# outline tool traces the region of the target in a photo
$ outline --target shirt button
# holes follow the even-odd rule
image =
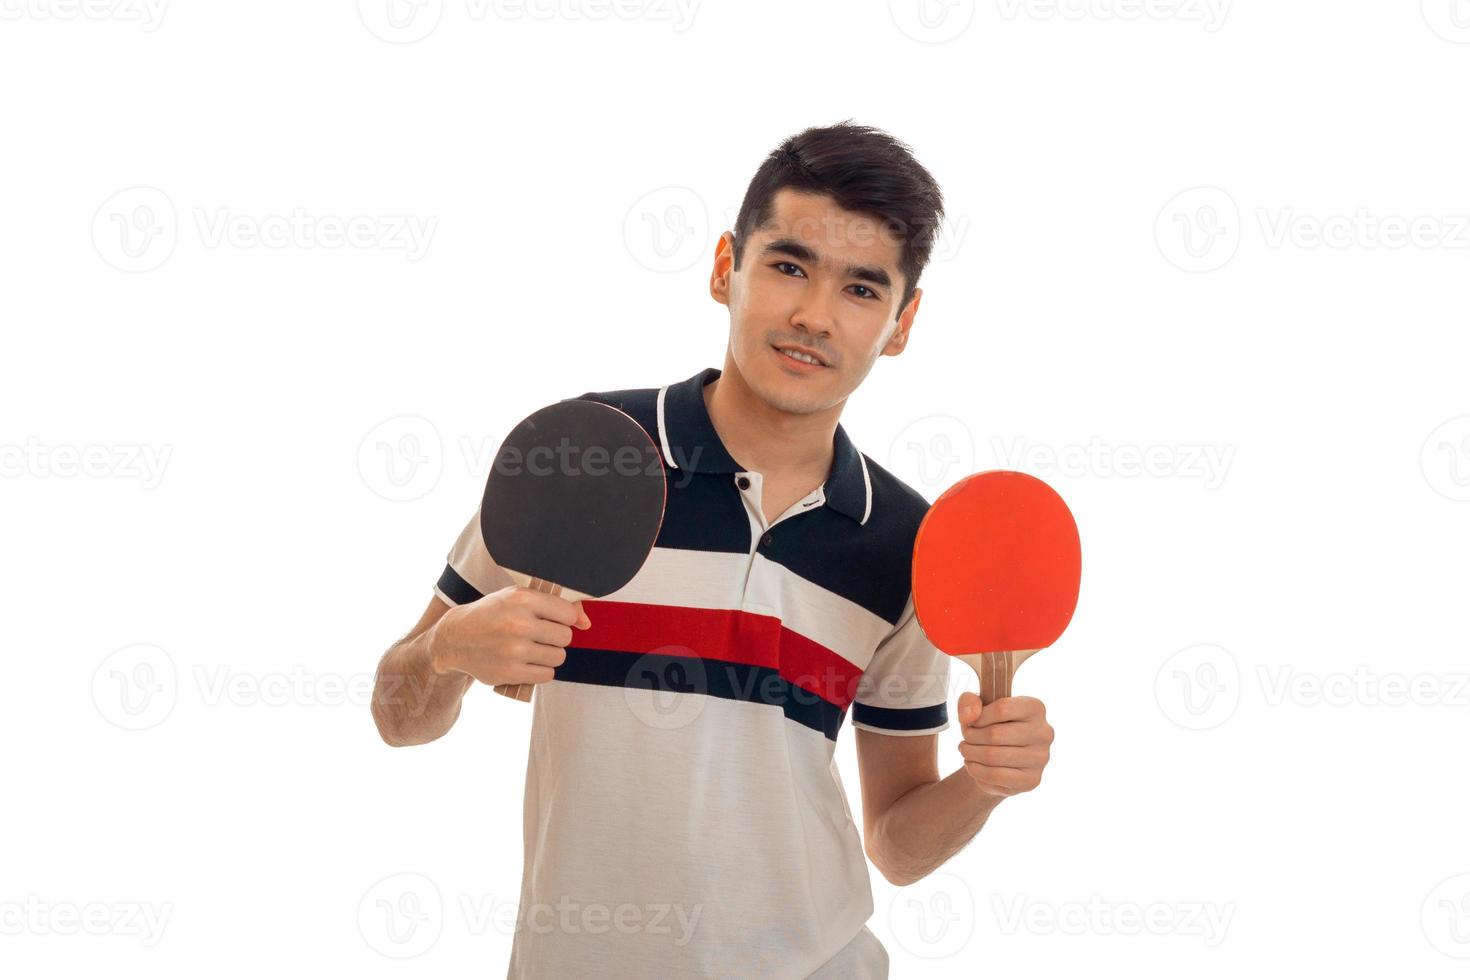
[[[737,480],[738,487],[742,490],[748,489],[750,485],[750,480],[744,476],[740,476]]]
[[[773,537],[771,533],[767,532],[761,537],[761,545],[764,547],[770,547],[773,541]]]

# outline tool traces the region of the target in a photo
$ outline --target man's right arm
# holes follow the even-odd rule
[[[449,730],[457,719],[464,694],[474,679],[464,672],[442,673],[434,668],[433,645],[436,638],[435,628],[451,607],[436,595],[432,597],[420,620],[410,632],[387,651],[378,665],[372,701],[372,713],[380,735],[388,745],[397,746],[420,744],[434,740]]]
[[[510,586],[454,608],[435,595],[412,631],[386,651],[378,666],[372,702],[372,715],[383,740],[394,747],[430,743],[447,732],[457,720],[465,691],[475,679],[487,684],[538,684],[554,679],[554,668],[564,662],[574,626],[590,626],[580,603],[525,588]]]

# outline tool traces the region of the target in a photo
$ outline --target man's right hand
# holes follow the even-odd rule
[[[554,679],[554,668],[566,661],[565,647],[572,642],[573,628],[585,629],[591,626],[580,601],[572,601],[528,588],[509,586],[472,602],[450,608],[434,623],[430,640],[431,664],[437,674],[460,671],[490,686],[506,684],[540,684]]]

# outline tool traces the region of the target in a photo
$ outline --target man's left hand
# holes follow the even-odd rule
[[[960,695],[957,706],[963,737],[958,749],[965,761],[965,769],[984,793],[1002,798],[1036,789],[1049,759],[1055,730],[1046,722],[1044,703],[1032,697],[1006,697],[982,707],[977,693],[965,692]]]

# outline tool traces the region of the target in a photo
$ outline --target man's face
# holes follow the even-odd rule
[[[730,351],[743,379],[758,396],[780,411],[803,414],[824,410],[844,400],[863,380],[879,356],[901,353],[919,301],[919,291],[902,311],[898,307],[905,284],[898,267],[902,242],[876,218],[839,209],[829,197],[783,189],[775,195],[772,222],[750,235],[743,247],[741,269],[733,270],[732,234],[722,235],[711,280],[711,295],[729,307],[731,318]],[[821,364],[803,363],[790,355],[799,348],[814,354]]]

